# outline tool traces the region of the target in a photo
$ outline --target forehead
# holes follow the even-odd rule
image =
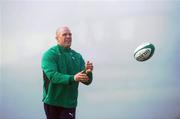
[[[70,29],[67,27],[62,27],[63,28],[60,28],[57,30],[57,34],[60,34],[58,33],[62,34],[67,33],[71,33]]]

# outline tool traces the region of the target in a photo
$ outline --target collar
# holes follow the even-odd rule
[[[57,45],[58,47],[61,52],[70,52],[71,50],[71,48],[66,48],[58,44]]]

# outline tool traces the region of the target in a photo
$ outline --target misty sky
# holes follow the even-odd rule
[[[0,119],[45,119],[45,114],[43,109],[42,96],[42,73],[40,65],[43,52],[52,46],[56,45],[55,34],[56,29],[60,26],[69,26],[72,31],[73,40],[72,44],[72,48],[82,54],[85,61],[89,60],[93,62],[94,66],[94,80],[91,86],[80,85],[77,112],[77,119],[176,119],[180,118],[180,75],[179,70],[180,62],[180,50],[179,46],[180,42],[180,12],[180,1],[170,0],[129,0],[109,1],[101,0],[93,1],[89,0],[75,1],[45,1],[41,0],[37,1],[33,0],[2,0],[0,3],[0,57],[0,64],[1,68],[0,81]],[[138,62],[133,57],[133,53],[136,47],[145,42],[152,42],[155,46],[155,53],[152,58],[144,62]]]

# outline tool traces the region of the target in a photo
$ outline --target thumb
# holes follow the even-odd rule
[[[81,73],[86,73],[86,70],[82,70]]]

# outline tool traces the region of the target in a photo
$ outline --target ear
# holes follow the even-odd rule
[[[58,37],[56,35],[55,37],[56,41],[58,41]]]

